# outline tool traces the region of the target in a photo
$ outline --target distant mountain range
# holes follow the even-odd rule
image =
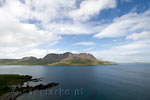
[[[63,65],[108,65],[117,64],[115,63],[106,61],[98,60],[92,55],[90,54],[85,53],[75,54],[68,52],[61,54],[53,54],[55,53],[48,54],[44,57],[39,59],[35,57],[25,57],[21,59],[0,59],[0,65],[46,65],[50,66]]]

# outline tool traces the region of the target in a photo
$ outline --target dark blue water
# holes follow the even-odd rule
[[[43,81],[39,83],[41,83],[46,84],[53,81],[61,83],[60,84],[60,85],[56,87],[42,91],[35,91],[31,93],[25,94],[19,97],[17,100],[150,100],[150,64],[134,64],[126,65],[128,64],[124,65],[114,65],[92,66],[55,66],[51,67],[45,66],[0,66],[0,74],[20,74],[24,75],[25,74],[32,75],[33,77],[38,78],[38,77],[43,78]]]

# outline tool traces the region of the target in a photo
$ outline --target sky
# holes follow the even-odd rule
[[[0,0],[0,59],[19,58],[27,56],[34,56],[40,58],[44,56],[49,53],[62,53],[66,52],[81,53],[91,53],[98,59],[109,61],[120,62],[150,62],[150,0]]]

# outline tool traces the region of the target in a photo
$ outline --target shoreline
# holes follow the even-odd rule
[[[32,76],[26,75],[16,75],[23,79],[23,81],[19,82],[16,84],[12,84],[8,86],[6,86],[2,89],[1,90],[0,92],[4,92],[0,97],[0,100],[15,100],[20,96],[25,93],[28,93],[35,90],[43,90],[49,88],[51,88],[55,86],[59,85],[59,83],[53,82],[49,83],[46,85],[41,84],[34,86],[29,86],[28,84],[25,86],[23,86],[25,82],[38,82],[42,80],[39,78],[33,79]],[[5,93],[4,91],[5,91],[5,88],[8,89],[6,88],[11,89]],[[15,77],[14,76],[13,74],[9,74],[9,77],[13,77],[11,76]],[[4,75],[0,75],[1,76],[8,76],[8,74],[2,74]],[[7,80],[6,78],[5,80]]]

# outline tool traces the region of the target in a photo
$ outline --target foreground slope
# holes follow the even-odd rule
[[[85,53],[75,54],[68,52],[61,54],[47,54],[45,57],[38,59],[35,57],[25,57],[21,59],[1,59],[0,62],[1,65],[50,65],[48,66],[57,65],[101,65],[112,64],[116,64],[114,63],[106,61],[98,60],[93,56],[93,55]]]

